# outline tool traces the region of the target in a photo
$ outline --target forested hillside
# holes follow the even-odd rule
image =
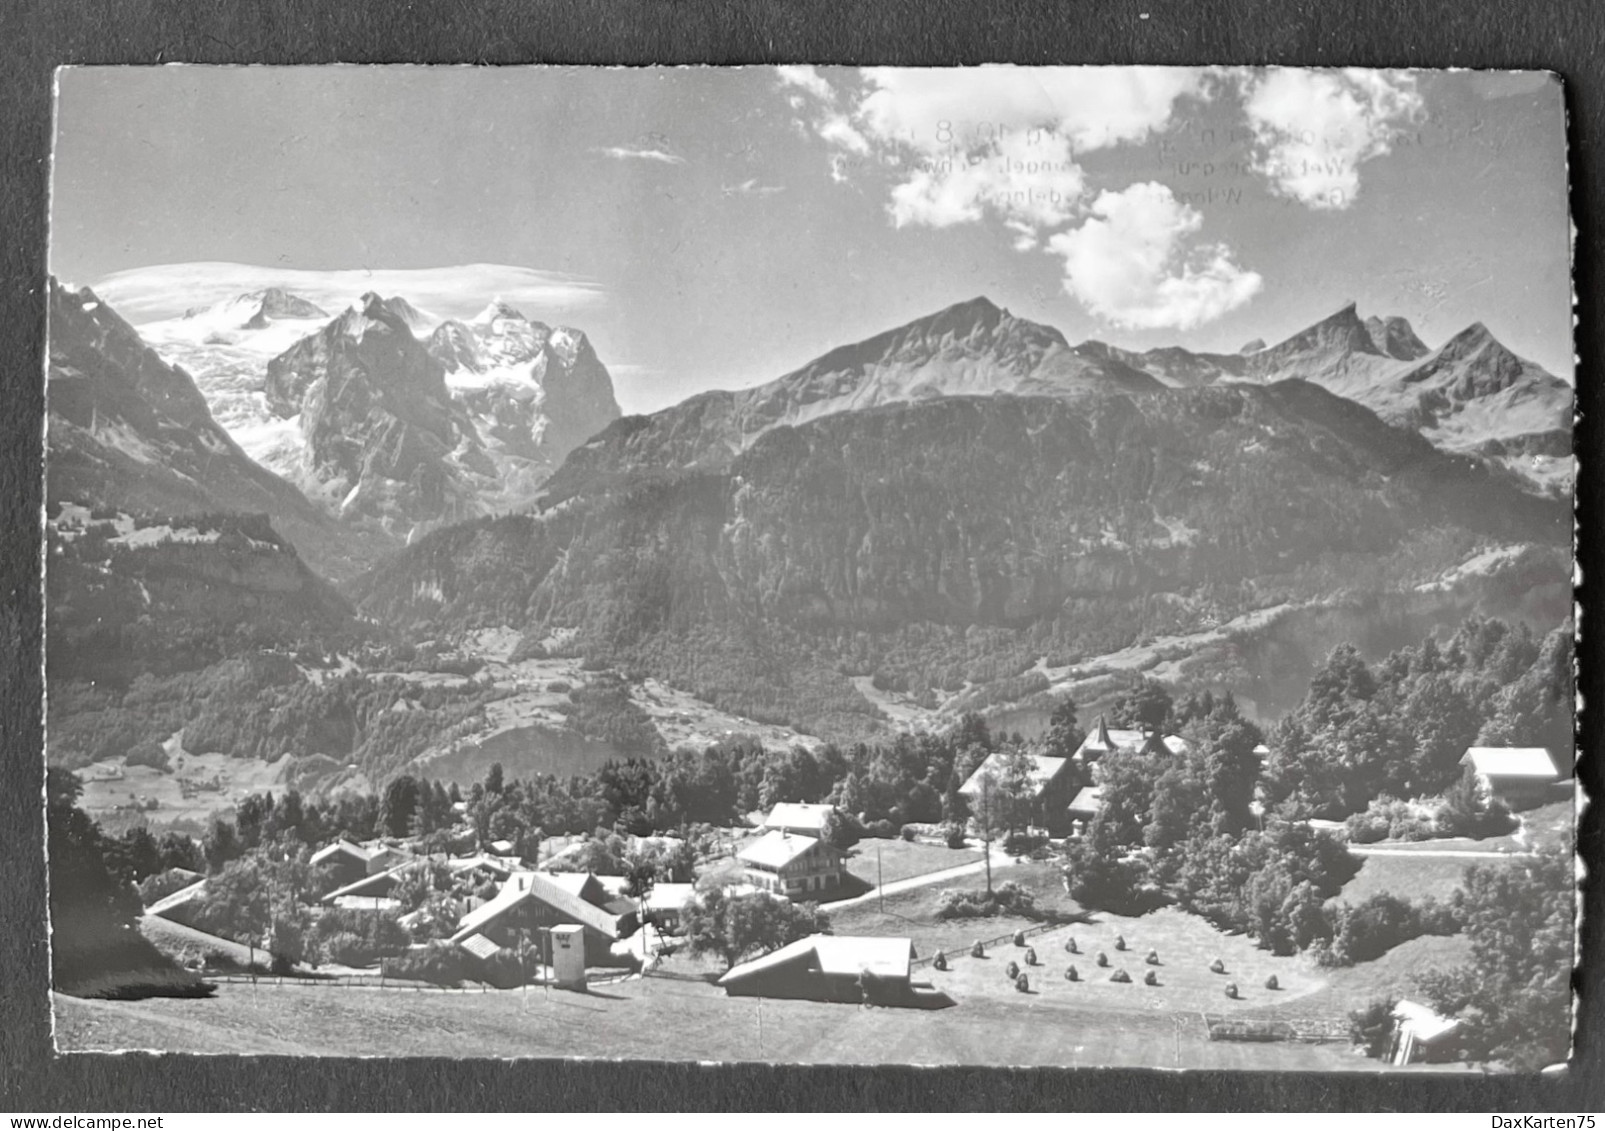
[[[504,624],[524,632],[524,655],[552,649],[654,674],[747,716],[845,737],[875,729],[877,711],[850,682],[873,673],[917,695],[1016,676],[1039,662],[1069,665],[1159,634],[1203,631],[1255,610],[1381,594],[1424,594],[1477,553],[1498,546],[1547,604],[1549,624],[1564,614],[1566,508],[1528,495],[1482,463],[1441,453],[1421,438],[1311,384],[1288,382],[1265,388],[1234,386],[1076,399],[961,397],[840,414],[769,432],[723,468],[669,471],[639,455],[640,421],[620,421],[556,475],[540,513],[470,524],[428,537],[360,580],[352,589],[362,611],[406,631],[447,632]],[[1476,606],[1478,577],[1467,578],[1460,611]]]

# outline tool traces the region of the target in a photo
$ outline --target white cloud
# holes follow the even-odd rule
[[[962,70],[874,68],[830,80],[809,67],[781,75],[780,87],[804,117],[803,127],[828,143],[831,180],[876,186],[887,194],[887,212],[894,226],[944,228],[992,221],[1017,253],[1050,253],[1064,259],[1064,289],[1097,317],[1130,328],[1194,328],[1246,302],[1262,287],[1260,275],[1238,267],[1225,245],[1192,246],[1203,217],[1160,184],[1140,184],[1093,198],[1081,157],[1089,152],[1142,141],[1171,127],[1179,103],[1185,98],[1212,99],[1220,85],[1220,71],[1207,68],[989,66]]]
[[[957,70],[872,67],[863,73],[870,89],[857,108],[868,133],[883,141],[909,145],[927,152],[944,151],[956,142],[966,146],[1020,130],[1052,130],[1066,136],[1077,154],[1141,139],[1168,126],[1176,101],[1184,95],[1204,95],[1207,71],[1201,68],[1130,67],[1037,67],[989,66]]]
[[[871,149],[870,144],[860,131],[855,128],[845,114],[832,112],[826,114],[815,127],[818,136],[828,143],[858,155],[867,155]]]
[[[593,152],[618,160],[645,160],[674,165],[685,164],[685,158],[654,148],[640,148],[615,146],[594,149]]]
[[[362,294],[372,291],[387,297],[400,294],[429,316],[467,318],[477,313],[491,296],[500,296],[532,317],[550,320],[569,312],[593,309],[606,297],[601,285],[581,277],[503,264],[480,264],[418,269],[354,269],[319,271],[283,269],[225,262],[196,262],[136,268],[111,274],[91,284],[96,293],[134,325],[178,316],[191,307],[202,306],[276,285],[302,296],[333,314],[356,302]]]
[[[1273,190],[1313,209],[1339,210],[1351,207],[1360,190],[1359,165],[1391,151],[1393,135],[1400,124],[1421,119],[1425,107],[1412,75],[1372,70],[1323,71],[1275,69],[1243,74],[1244,109],[1255,137],[1257,170],[1268,179]]]
[[[835,92],[828,82],[811,65],[787,65],[775,67],[776,74],[783,86],[794,86],[823,101],[829,102],[834,100]]]
[[[896,226],[920,224],[938,228],[978,220],[989,210],[1024,235],[1067,222],[1081,199],[1085,184],[1083,172],[1073,159],[1068,140],[1059,134],[1035,139],[1022,132],[969,152],[925,158],[925,164],[891,190],[891,213]]]
[[[1035,245],[1044,231],[1068,222],[1082,205],[1087,181],[1077,159],[1082,153],[1142,139],[1169,126],[1177,101],[1184,96],[1208,97],[1207,71],[1199,68],[1104,67],[1035,68],[992,66],[957,70],[874,68],[862,71],[862,85],[843,123],[850,129],[825,137],[856,154],[872,153],[903,171],[891,187],[888,209],[895,224],[943,227],[997,217],[1015,229],[1014,245],[1024,251]]]
[[[1094,315],[1122,328],[1187,330],[1202,325],[1248,302],[1263,286],[1260,274],[1240,268],[1223,245],[1187,246],[1202,224],[1202,214],[1176,199],[1167,186],[1145,181],[1118,192],[1104,191],[1091,203],[1091,217],[1078,227],[1049,238],[1048,250],[1064,258],[1064,289]]]

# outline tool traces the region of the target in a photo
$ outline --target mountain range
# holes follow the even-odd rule
[[[778,379],[742,391],[708,391],[653,415],[650,427],[635,421],[622,424],[572,456],[562,476],[584,478],[612,466],[686,467],[723,464],[772,429],[881,405],[917,403],[946,396],[1007,395],[1077,399],[1111,391],[1139,397],[1172,389],[1242,382],[1268,384],[1292,378],[1309,381],[1376,411],[1384,420],[1419,432],[1440,448],[1497,461],[1533,491],[1557,498],[1569,494],[1573,473],[1570,447],[1572,386],[1506,350],[1478,323],[1431,351],[1402,317],[1360,319],[1353,303],[1273,347],[1256,342],[1239,354],[1197,353],[1175,346],[1135,353],[1093,340],[1071,347],[1056,329],[1021,319],[980,296],[853,345],[841,347]]]
[[[1553,625],[1569,610],[1570,386],[1507,351],[1479,324],[1433,350],[1399,317],[1362,318],[1351,304],[1287,340],[1224,354],[1069,344],[1060,333],[976,298],[827,354],[765,385],[703,394],[649,416],[620,417],[609,376],[585,336],[494,300],[474,318],[436,319],[400,296],[371,293],[337,314],[286,289],[263,288],[135,330],[94,296],[51,285],[49,492],[53,508],[111,508],[158,531],[151,514],[259,512],[272,524],[227,545],[276,564],[248,569],[205,544],[161,564],[204,578],[201,621],[181,616],[186,583],[166,584],[157,597],[177,623],[211,623],[233,595],[255,618],[298,573],[286,552],[340,583],[362,619],[329,608],[330,654],[374,625],[398,639],[443,642],[469,661],[484,634],[518,643],[498,663],[495,695],[531,696],[547,742],[566,725],[545,684],[612,667],[659,688],[636,705],[650,716],[671,687],[735,719],[850,739],[914,718],[933,726],[965,709],[1011,710],[1069,690],[1086,706],[1143,668],[1175,681],[1236,685],[1268,711],[1337,638],[1363,639],[1374,652],[1476,610]],[[143,573],[109,587],[92,576],[131,568],[116,543],[72,574],[109,599],[154,591]],[[380,739],[363,740],[370,781],[399,769]],[[425,724],[414,722],[406,757],[444,755]],[[317,618],[296,613],[293,647],[318,651]],[[447,746],[474,742],[470,717],[452,708]],[[500,723],[514,747],[532,732]]]

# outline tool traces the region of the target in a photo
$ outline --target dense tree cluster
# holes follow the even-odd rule
[[[1550,846],[1532,858],[1468,868],[1455,905],[1471,943],[1470,963],[1421,976],[1420,986],[1435,1009],[1462,1022],[1456,1036],[1467,1056],[1504,1062],[1520,1071],[1531,1071],[1566,1060],[1570,1043],[1571,980],[1574,963],[1576,896],[1573,858],[1568,846]]]
[[[1539,641],[1523,626],[1512,627],[1499,620],[1469,619],[1443,643],[1430,636],[1416,646],[1397,650],[1373,668],[1351,644],[1337,647],[1314,677],[1304,701],[1281,720],[1271,735],[1272,756],[1265,779],[1268,799],[1288,814],[1340,819],[1365,810],[1376,797],[1409,798],[1441,795],[1461,778],[1460,758],[1469,744],[1545,745],[1569,771],[1572,752],[1572,630],[1564,624]]]
[[[713,889],[683,911],[682,929],[692,954],[716,954],[730,967],[750,956],[769,952],[815,933],[829,933],[829,917],[814,904],[794,904],[760,892],[732,896],[722,889]]]

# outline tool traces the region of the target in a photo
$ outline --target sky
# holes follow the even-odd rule
[[[1404,315],[1431,347],[1479,320],[1512,350],[1572,378],[1570,251],[1563,107],[1559,81],[1536,72],[1412,72],[1165,68],[718,68],[226,67],[70,68],[59,72],[49,262],[59,279],[116,291],[136,324],[224,295],[193,292],[338,269],[444,316],[468,315],[499,295],[540,320],[573,324],[589,334],[627,412],[650,412],[708,388],[740,388],[772,379],[829,350],[979,295],[1078,341],[1232,351],[1257,338],[1272,344],[1354,300],[1362,315]],[[249,265],[199,271],[170,264]]]

